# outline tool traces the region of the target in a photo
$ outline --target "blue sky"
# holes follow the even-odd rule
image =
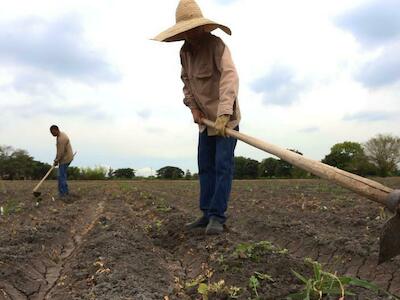
[[[67,1],[41,0],[29,2],[18,0],[4,3],[0,15],[0,144],[26,149],[37,159],[49,162],[54,158],[55,142],[47,130],[51,124],[57,124],[70,136],[73,146],[78,152],[74,165],[91,166],[134,167],[145,174],[166,165],[174,165],[196,172],[197,130],[186,107],[182,103],[182,85],[180,81],[179,43],[161,44],[149,39],[173,24],[177,1],[149,0],[141,3],[140,7],[133,1],[90,0],[84,2],[75,0]],[[283,147],[297,149],[309,158],[322,159],[333,144],[349,140],[363,143],[378,132],[400,135],[399,121],[400,117],[400,3],[396,0],[307,0],[303,1],[241,0],[198,0],[205,16],[229,26],[234,33],[230,37],[216,30],[230,48],[239,73],[240,81],[239,101],[243,117],[241,128],[243,132]],[[236,154],[260,160],[269,155],[239,142]]]

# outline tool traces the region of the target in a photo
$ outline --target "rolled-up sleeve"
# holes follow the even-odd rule
[[[238,75],[229,50],[227,46],[225,46],[220,62],[219,68],[221,75],[220,81],[219,96],[220,96],[218,109],[217,116],[226,115],[232,115],[233,113],[234,104],[238,95],[239,84],[239,80]]]

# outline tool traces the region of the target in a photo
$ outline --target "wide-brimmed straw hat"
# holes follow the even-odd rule
[[[218,28],[219,28],[229,35],[231,35],[231,31],[228,27],[203,17],[202,11],[198,5],[194,0],[180,0],[180,1],[176,10],[176,24],[170,28],[164,31],[152,39],[157,41],[164,42],[168,42],[179,41],[184,39],[184,35],[183,33],[197,27],[202,26],[206,26],[206,30],[210,32]]]

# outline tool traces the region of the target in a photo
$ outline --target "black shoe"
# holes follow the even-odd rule
[[[215,218],[211,217],[209,222],[206,228],[206,232],[204,232],[208,235],[217,235],[223,233],[224,229],[224,226]]]
[[[59,195],[59,198],[58,199],[63,202],[66,203],[71,203],[71,199],[68,194],[63,194],[65,195]]]
[[[204,228],[207,227],[208,223],[209,223],[209,219],[203,216],[203,217],[200,218],[192,222],[185,224],[185,228],[188,229],[200,228]]]

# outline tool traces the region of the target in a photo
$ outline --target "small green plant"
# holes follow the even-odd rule
[[[216,261],[220,266],[225,273],[229,268],[229,265],[227,263],[224,255],[222,253],[220,256],[216,258]]]
[[[258,299],[259,297],[258,290],[256,290],[260,287],[260,283],[258,279],[255,275],[252,275],[249,280],[249,286],[252,290],[256,296]]]
[[[156,210],[160,212],[168,212],[172,210],[171,206],[166,202],[164,198],[160,198],[160,200],[159,198],[156,204]]]
[[[206,280],[206,277],[203,275],[199,275],[199,276],[185,283],[184,286],[187,289],[189,289],[193,287],[198,286]]]
[[[246,186],[245,190],[249,192],[253,192],[253,188],[252,187],[248,185],[249,186]]]
[[[139,195],[140,197],[141,198],[145,200],[152,200],[153,198],[152,194],[145,191],[140,191]],[[154,202],[151,203],[154,205]]]
[[[385,208],[386,207],[379,207],[379,218],[382,220],[386,220],[388,216],[387,215]]]
[[[339,296],[339,300],[344,300],[346,295],[355,296],[355,294],[345,289],[349,286],[355,286],[365,288],[375,292],[381,291],[390,297],[390,299],[400,299],[392,295],[373,284],[367,281],[347,276],[338,276],[329,272],[324,271],[321,264],[306,257],[305,262],[311,265],[313,269],[313,277],[308,278],[292,270],[293,274],[305,285],[302,291],[289,295],[288,299],[294,300],[298,299],[300,300],[309,299],[307,300],[316,299],[323,299],[323,296]]]
[[[213,294],[220,295],[224,295],[229,297],[229,299],[237,299],[240,293],[241,289],[237,287],[233,286],[227,287],[224,280],[220,280],[220,281],[211,284],[201,283],[199,285],[197,291],[202,297],[203,300],[208,300],[210,295]]]
[[[249,279],[249,287],[250,287],[258,300],[259,297],[258,290],[257,290],[260,286],[260,280],[267,280],[273,282],[274,282],[273,278],[270,275],[258,272],[254,272],[254,273]]]
[[[22,209],[18,202],[15,200],[9,200],[2,208],[2,214],[5,215],[9,215],[11,214],[20,212]]]
[[[144,230],[147,234],[151,233],[155,233],[155,232],[159,233],[161,231],[163,223],[163,221],[158,219],[155,219],[153,224],[145,224],[143,228]]]
[[[221,263],[221,265],[225,263],[225,258],[223,254],[221,254],[216,260],[220,265]]]
[[[124,192],[137,191],[137,187],[135,187],[132,183],[124,182],[120,182],[119,185],[121,190]]]
[[[161,231],[162,225],[163,224],[161,220],[157,220],[155,223],[155,227],[157,231],[157,232]]]
[[[259,241],[261,242],[253,243],[241,243],[236,246],[233,255],[240,258],[248,258],[254,261],[259,261],[260,258],[267,253],[281,254],[283,255],[288,253],[288,250],[277,247],[270,242],[268,241]]]
[[[151,224],[147,224],[145,225],[144,226],[144,230],[146,233],[150,233],[151,232],[153,227],[152,226]]]

